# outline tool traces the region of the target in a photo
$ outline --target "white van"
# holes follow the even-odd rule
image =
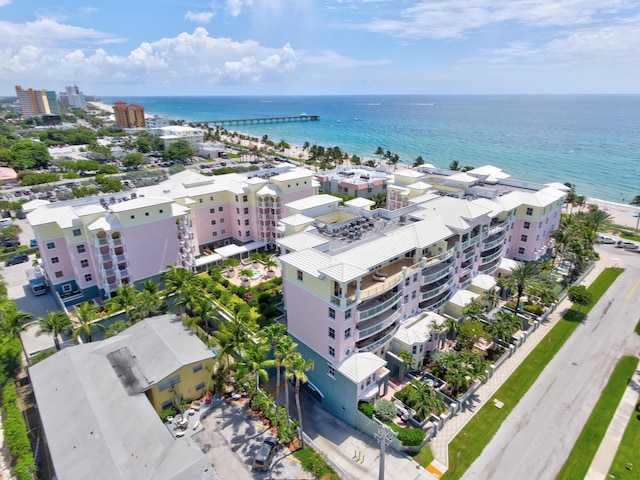
[[[616,240],[614,238],[604,235],[599,234],[597,240],[598,238],[598,242],[602,244],[615,244],[616,242]]]
[[[0,221],[0,228],[5,228],[11,226],[13,222],[11,218],[1,218]]]

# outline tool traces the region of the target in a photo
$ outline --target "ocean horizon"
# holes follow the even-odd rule
[[[560,95],[369,95],[201,97],[193,96],[103,97],[102,102],[109,104],[121,100],[142,105],[146,114],[163,114],[172,119],[193,122],[229,119],[293,116],[302,114],[319,115],[320,121],[288,122],[246,125],[231,125],[224,128],[258,137],[266,135],[275,142],[284,140],[293,145],[316,144],[327,147],[338,146],[344,151],[364,157],[376,158],[376,147],[399,155],[401,163],[410,165],[419,155],[427,162],[446,169],[452,161],[476,167],[489,164],[499,167],[515,178],[542,183],[557,182],[574,184],[579,195],[625,205],[640,192],[640,95]]]

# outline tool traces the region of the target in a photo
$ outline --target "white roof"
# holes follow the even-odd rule
[[[512,259],[506,258],[502,258],[499,264],[498,269],[511,272],[512,271],[517,268],[520,264],[519,262]]]
[[[433,322],[437,325],[442,325],[446,321],[444,317],[434,312],[423,312],[408,319],[402,324],[400,326],[393,338],[407,345],[412,345],[426,342],[430,338]]]
[[[337,369],[340,373],[352,382],[358,384],[383,367],[386,366],[386,361],[377,356],[371,352],[363,352],[361,353],[355,353],[341,363],[341,364]]]
[[[50,202],[46,200],[36,199],[26,202],[21,205],[22,210],[26,213],[29,213],[41,206],[50,204]]]
[[[481,296],[477,293],[466,290],[459,290],[449,299],[448,303],[450,303],[461,307],[465,307],[471,303],[475,299],[479,298]]]
[[[476,287],[486,291],[494,288],[497,284],[496,280],[491,275],[483,274],[478,274],[473,280],[471,284]]]
[[[486,165],[484,166],[478,167],[468,171],[467,173],[471,175],[476,174],[480,176],[490,176],[497,180],[510,178],[511,176],[498,167],[491,165]]]
[[[361,208],[365,208],[370,206],[375,205],[375,202],[369,199],[361,197],[358,197],[353,199],[346,202],[345,201],[345,205],[352,207]]]
[[[446,180],[448,180],[465,183],[473,183],[478,181],[478,178],[468,174],[464,172],[460,172],[452,175],[446,178]]]
[[[420,204],[421,209],[411,214],[419,218],[430,219],[436,217],[442,217],[445,224],[456,229],[465,230],[470,228],[474,224],[474,220],[478,219],[483,220],[478,223],[488,223],[491,213],[491,209],[477,203],[464,199],[443,196],[439,196],[430,201]]]
[[[281,246],[291,251],[300,251],[306,249],[314,248],[329,242],[330,241],[320,236],[305,232],[291,235],[277,240],[277,243]]]
[[[314,222],[314,218],[310,217],[300,214],[296,214],[283,218],[279,221],[286,225],[297,226],[306,225]]]
[[[115,213],[119,213],[143,208],[149,208],[154,206],[163,205],[173,202],[170,198],[147,197],[142,197],[114,204],[109,206],[108,208]]]
[[[302,178],[313,176],[313,172],[307,169],[303,168],[294,168],[277,176],[272,177],[272,179],[281,182],[290,181]]]
[[[330,195],[324,194],[319,195],[314,195],[298,200],[288,203],[285,206],[292,210],[301,211],[321,206],[332,204],[336,204],[340,203],[341,199],[337,197]]]
[[[412,178],[419,178],[424,176],[425,174],[419,171],[411,169],[403,169],[396,172],[395,171],[395,175]]]

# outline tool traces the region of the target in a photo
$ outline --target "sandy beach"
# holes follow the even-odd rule
[[[595,199],[587,199],[587,204],[592,204],[596,205],[601,209],[605,211],[613,217],[613,223],[620,225],[624,225],[635,229],[638,225],[638,215],[640,211],[640,206],[635,206],[611,202]]]

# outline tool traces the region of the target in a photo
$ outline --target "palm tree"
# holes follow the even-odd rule
[[[381,146],[378,146],[374,154],[379,156],[379,161],[382,162],[382,157],[383,157],[385,152]]]
[[[300,430],[300,440],[301,448],[304,448],[302,413],[300,403],[300,388],[302,384],[307,382],[308,378],[306,372],[314,368],[314,363],[312,359],[305,360],[299,352],[296,352],[290,360],[286,374],[289,377],[295,378],[295,397],[298,416],[298,422]]]
[[[92,322],[98,318],[97,306],[92,302],[88,301],[76,306],[75,308],[77,320],[80,322],[80,325],[74,329],[72,336],[73,340],[77,342],[78,336],[84,333],[88,343],[92,342]],[[95,324],[96,327],[103,331],[106,330],[104,326],[100,324]]]
[[[424,165],[425,162],[422,156],[418,156],[414,161],[413,163],[413,167],[418,167],[422,165]]]
[[[449,170],[455,171],[459,171],[461,167],[458,161],[457,160],[453,160],[450,164],[449,166]]]
[[[287,371],[294,357],[297,353],[297,345],[290,336],[286,335],[279,342],[274,353],[276,365],[277,373],[276,381],[277,385],[276,390],[276,405],[278,401],[280,377],[279,372],[281,367],[285,367],[285,378],[289,378]],[[289,395],[288,382],[285,382],[285,404],[287,415],[289,415]]]
[[[36,333],[36,337],[44,333],[51,333],[53,336],[54,344],[57,351],[60,351],[60,344],[57,336],[63,331],[72,328],[73,326],[68,316],[64,313],[60,311],[53,312],[49,312],[45,317],[38,318],[38,322],[39,329]]]
[[[482,295],[482,300],[488,305],[489,309],[490,310],[491,310],[497,305],[499,296],[498,295],[497,290],[494,288],[489,288],[491,289],[485,291]]]
[[[11,301],[6,300],[0,303],[0,313],[1,317],[0,322],[0,331],[9,338],[17,338],[20,342],[22,349],[28,362],[29,358],[22,342],[21,333],[25,331],[28,326],[28,323],[33,319],[33,315],[25,311],[18,309],[15,303]]]
[[[121,285],[115,292],[115,296],[106,301],[105,304],[108,310],[112,311],[125,310],[125,315],[128,321],[132,321],[130,313],[136,302],[137,297],[139,293],[133,285]]]
[[[444,328],[448,337],[450,334],[452,341],[460,330],[460,324],[457,319],[451,317],[447,317],[443,323]]]
[[[521,298],[525,290],[535,279],[539,272],[537,265],[532,263],[525,263],[519,265],[512,270],[511,274],[507,277],[507,281],[517,288],[517,293],[515,311],[518,312]]]
[[[260,382],[261,378],[266,384],[268,381],[268,373],[266,369],[271,365],[273,361],[267,359],[270,347],[266,344],[261,342],[250,342],[244,352],[243,360],[239,362],[235,362],[231,367],[237,369],[238,373],[242,375],[250,374],[255,376],[255,382],[256,394],[260,386]]]
[[[478,321],[482,319],[484,311],[483,305],[476,301],[475,297],[463,310],[463,314],[466,316],[466,320],[474,321],[474,320]]]
[[[167,297],[175,295],[176,299],[174,305],[178,307],[183,304],[186,291],[193,282],[192,282],[195,277],[192,272],[180,267],[169,266],[167,270],[161,274],[161,279],[165,285]]]
[[[145,280],[142,282],[143,290],[152,294],[157,294],[159,288],[157,282],[156,284],[153,280],[147,279],[149,280]]]
[[[415,358],[410,352],[406,350],[399,351],[398,357],[403,361],[403,379],[415,363]]]

